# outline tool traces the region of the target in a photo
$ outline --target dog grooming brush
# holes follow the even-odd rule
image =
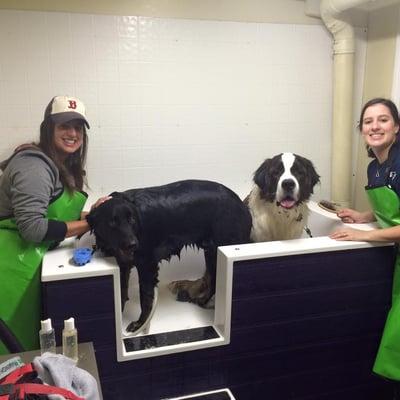
[[[337,213],[340,209],[340,205],[336,203],[325,200],[321,200],[318,204],[320,207],[326,211],[334,213]]]
[[[84,247],[80,247],[82,248],[76,248],[73,253],[73,261],[76,266],[82,266],[90,262],[92,257],[93,251],[92,249]]]

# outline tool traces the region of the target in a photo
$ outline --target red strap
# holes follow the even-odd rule
[[[68,390],[63,388],[48,385],[29,383],[25,383],[21,384],[15,384],[15,391],[20,396],[17,398],[22,400],[25,398],[25,394],[56,394],[64,396],[65,399],[70,400],[86,400],[82,397],[80,397]]]
[[[2,384],[11,384],[16,382],[24,375],[30,373],[34,371],[33,365],[31,363],[24,365],[13,371],[2,379],[0,382]]]

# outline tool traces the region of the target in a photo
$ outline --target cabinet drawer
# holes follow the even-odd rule
[[[99,277],[94,277],[42,283],[43,305],[44,314],[53,318],[63,318],[68,314],[73,313],[77,317],[92,317],[95,315],[110,314],[114,314],[114,302],[113,281],[112,276],[101,276]]]

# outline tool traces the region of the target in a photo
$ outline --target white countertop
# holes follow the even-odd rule
[[[90,247],[93,242],[93,236],[89,234],[85,234],[80,241],[70,238],[63,241],[56,249],[48,251],[43,259],[42,268],[42,281],[44,282],[87,277],[109,275],[113,275],[114,271],[118,269],[118,267],[114,257],[105,257],[100,253],[94,253],[90,262],[82,266],[77,266],[72,262],[73,252],[76,247]]]

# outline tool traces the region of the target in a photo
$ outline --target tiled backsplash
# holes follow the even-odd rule
[[[330,136],[332,97],[332,74],[331,37],[323,26],[166,19],[129,16],[116,16],[0,10],[0,159],[4,158],[20,143],[36,140],[44,109],[51,97],[58,94],[76,95],[86,103],[91,126],[88,162],[87,166],[89,183],[93,191],[104,193],[140,186],[156,185],[187,178],[201,178],[220,181],[243,196],[251,189],[252,174],[264,159],[283,151],[292,151],[312,159],[322,179],[315,196],[329,198],[330,178]]]

